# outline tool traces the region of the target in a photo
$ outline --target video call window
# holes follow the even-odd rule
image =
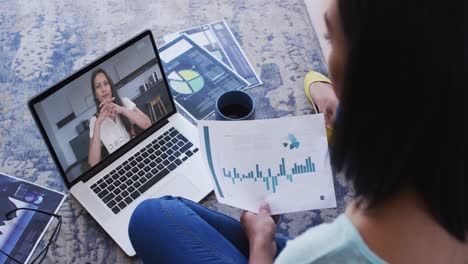
[[[150,37],[147,36],[99,65],[59,90],[35,106],[38,115],[62,167],[67,177],[70,182],[74,180],[131,140],[173,110],[167,87],[162,76]]]

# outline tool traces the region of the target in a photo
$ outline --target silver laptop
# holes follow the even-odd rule
[[[181,196],[198,202],[212,190],[210,180],[204,171],[199,148],[196,128],[176,110],[151,31],[147,30],[50,88],[29,100],[29,107],[60,173],[70,192],[128,255],[136,255],[128,236],[128,226],[131,215],[137,205],[145,199],[166,195]]]

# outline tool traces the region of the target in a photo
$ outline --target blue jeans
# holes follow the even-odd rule
[[[230,217],[207,208],[184,198],[165,196],[160,198],[145,200],[136,208],[132,215],[129,226],[129,236],[138,257],[145,263],[247,263],[249,255],[249,244],[240,222]],[[284,248],[287,238],[275,237],[278,248],[277,255]]]

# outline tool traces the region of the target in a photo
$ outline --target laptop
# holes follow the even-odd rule
[[[151,31],[146,30],[53,86],[30,99],[28,106],[37,124],[63,180],[70,192],[123,250],[129,256],[136,255],[128,236],[128,226],[131,215],[138,204],[145,199],[167,195],[180,196],[198,202],[212,191],[210,180],[205,171],[198,145],[197,128],[179,113],[178,113],[166,79]]]

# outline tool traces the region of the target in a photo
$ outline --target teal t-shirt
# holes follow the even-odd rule
[[[350,264],[359,263],[387,263],[369,249],[356,229],[347,216],[342,214],[331,223],[323,224],[308,230],[304,233],[293,240],[288,241],[285,247],[276,259],[275,263],[280,264],[299,263],[346,263]]]

